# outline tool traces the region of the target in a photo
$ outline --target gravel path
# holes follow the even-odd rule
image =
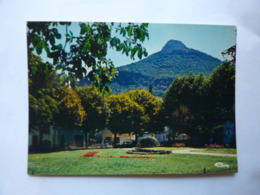
[[[189,150],[182,150],[172,151],[172,153],[181,154],[189,154],[202,155],[206,155],[217,156],[232,157],[237,157],[237,155],[235,154],[226,154],[210,153],[203,153],[197,152],[195,151],[200,149],[191,149]]]

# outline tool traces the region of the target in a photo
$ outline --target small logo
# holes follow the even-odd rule
[[[221,168],[229,168],[229,165],[227,164],[221,163],[223,162],[217,162],[216,164],[215,162],[215,166]]]

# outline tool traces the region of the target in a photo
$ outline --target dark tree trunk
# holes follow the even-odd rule
[[[117,143],[117,134],[115,132],[114,137],[114,149],[116,147]]]
[[[37,151],[38,149],[40,153],[41,152],[44,150],[43,143],[43,128],[40,128],[39,131],[39,143]]]
[[[152,85],[150,83],[149,87],[149,91],[152,95],[153,94]]]
[[[43,141],[43,130],[40,130],[39,133],[39,144],[41,145]]]
[[[88,138],[86,130],[84,133],[85,137],[85,147],[87,150],[88,146]]]
[[[39,151],[37,152],[49,152],[51,145],[50,147],[50,142],[46,141],[43,141],[43,135],[46,128],[50,128],[48,127],[43,126],[39,128],[39,146],[37,150]]]
[[[138,141],[138,134],[135,134],[135,141]]]

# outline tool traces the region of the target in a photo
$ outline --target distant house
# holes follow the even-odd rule
[[[235,143],[235,124],[233,122],[227,121],[227,122],[223,124],[223,144],[226,145],[234,145]]]
[[[155,137],[153,135],[147,132],[146,131],[143,135],[138,137],[138,139],[149,137]]]
[[[126,144],[128,144],[135,140],[135,135],[132,134],[128,135],[130,134],[117,134],[117,140],[116,140],[119,145]],[[116,141],[114,139],[114,135],[110,130],[106,129],[104,130],[103,131],[103,135],[102,133],[103,138],[105,141],[106,142],[112,142]]]
[[[156,138],[160,143],[165,142],[166,142],[170,141],[167,136],[168,133],[169,135],[170,129],[171,128],[165,127],[164,126],[164,131],[161,133],[157,133],[159,134],[152,135],[149,133],[145,133],[143,136],[139,137],[139,138],[151,136]],[[186,135],[188,134],[183,133],[182,134],[176,135],[174,139],[176,141],[186,141],[191,138],[189,137],[191,136]]]
[[[142,135],[143,136],[138,137],[138,139],[148,137],[155,137],[160,143],[164,142],[168,142],[169,140],[167,136],[168,132],[169,134],[169,129],[168,127],[164,127],[164,131],[162,133],[154,134],[154,135],[147,132]]]
[[[48,133],[44,133],[43,135],[43,139],[42,140],[43,146],[39,146],[40,139],[40,135],[38,130],[32,130],[29,134],[29,150],[33,152],[40,148],[43,150],[62,149],[66,149],[70,147],[81,147],[85,146],[85,142],[86,143],[84,134],[81,131],[77,130],[68,130],[68,131],[61,129],[55,129],[51,127]]]
[[[186,135],[188,134],[183,133],[178,135],[173,139],[176,141],[186,141],[191,138],[189,137],[191,136]]]
[[[29,148],[30,152],[32,152],[39,151],[39,147],[42,150],[50,151],[50,150],[75,148],[78,147],[85,147],[87,143],[86,144],[87,141],[83,132],[78,130],[65,130],[61,128],[54,129],[56,128],[51,127],[48,133],[43,133],[42,145],[38,144],[40,143],[40,135],[38,130],[31,130],[29,134]],[[135,135],[130,134],[117,134],[117,143],[120,145],[124,144],[128,144],[135,140]],[[110,130],[106,129],[104,129],[102,133],[104,143],[112,143],[114,140],[114,135]]]
[[[163,142],[168,142],[169,140],[167,136],[168,132],[169,134],[170,129],[168,127],[164,127],[164,131],[161,133],[155,135],[155,137],[160,143]]]
[[[219,126],[211,136],[208,142],[208,143],[213,144],[215,143],[218,144],[224,145],[226,147],[234,147],[236,143],[235,142],[235,123],[231,121],[227,121],[222,124],[224,125]]]

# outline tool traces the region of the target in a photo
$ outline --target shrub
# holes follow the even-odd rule
[[[141,138],[139,139],[137,144],[136,146],[140,148],[149,147],[156,147],[160,146],[160,144],[156,138],[152,137],[144,137],[146,138]]]

